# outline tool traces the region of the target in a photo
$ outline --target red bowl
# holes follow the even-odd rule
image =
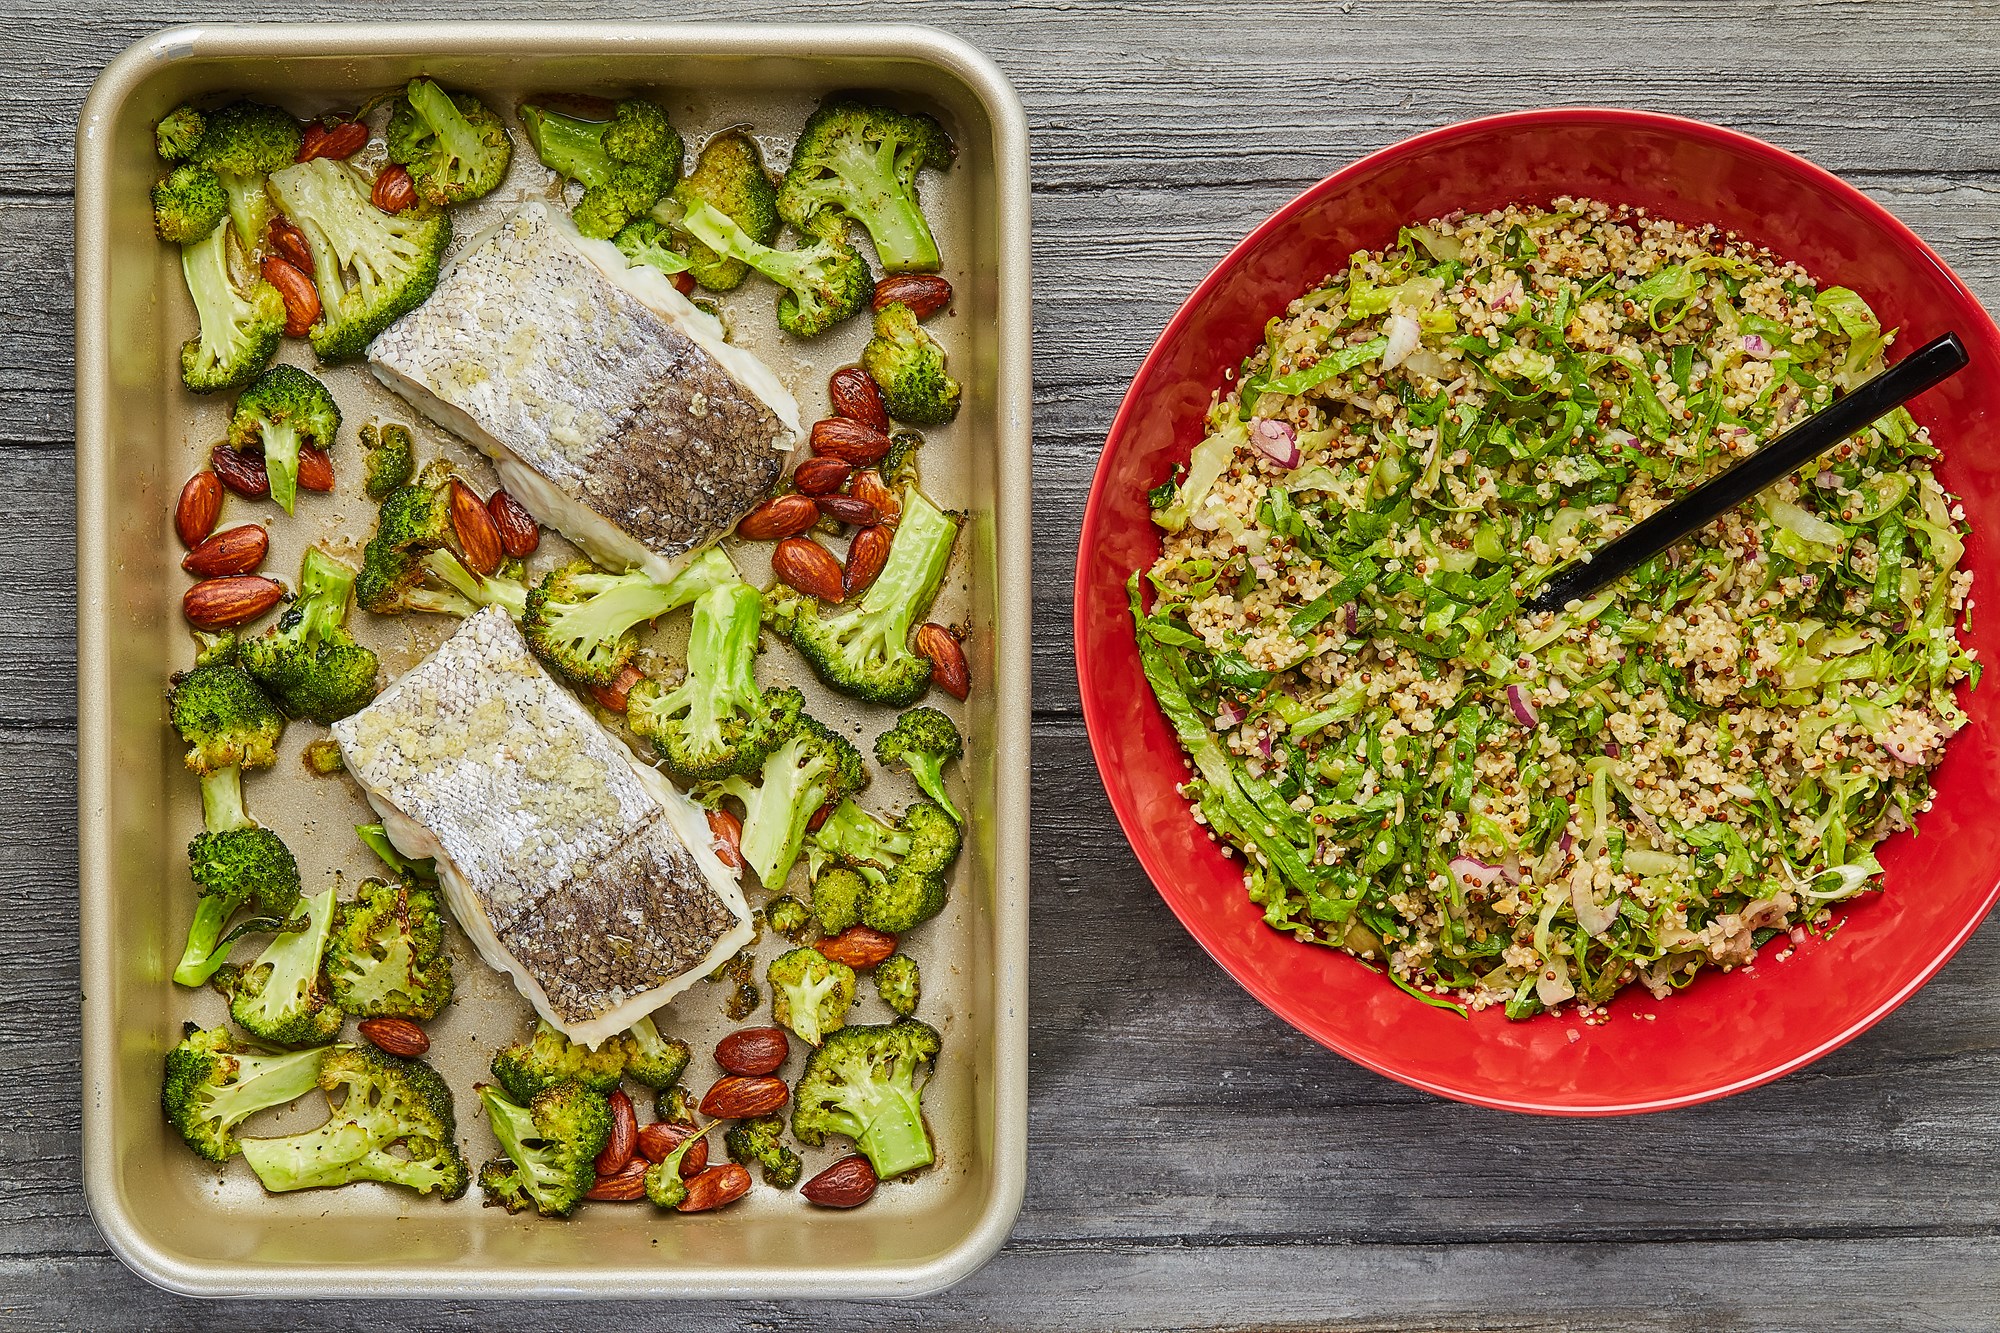
[[[1239,864],[1222,856],[1175,790],[1188,768],[1141,675],[1124,582],[1160,549],[1145,497],[1198,443],[1210,394],[1261,340],[1264,323],[1358,250],[1387,246],[1406,222],[1571,194],[1640,207],[1685,223],[1715,222],[1804,265],[1818,282],[1855,288],[1907,347],[1956,329],[1974,364],[1911,407],[1941,447],[1940,479],[1962,499],[1972,528],[1966,558],[1981,590],[1997,580],[1992,533],[2000,532],[2000,453],[1983,434],[2000,415],[2000,331],[1957,277],[1907,228],[1868,197],[1812,164],[1753,138],[1683,118],[1620,110],[1570,109],[1503,115],[1436,130],[1375,154],[1319,183],[1258,227],[1199,286],[1168,325],[1130,387],[1098,464],[1081,535],[1075,593],[1075,637],[1083,709],[1098,767],[1121,825],[1163,898],[1201,945],[1258,1000],[1306,1035],[1374,1071],[1448,1097],[1515,1111],[1602,1116],[1684,1106],[1742,1091],[1799,1068],[1863,1032],[1916,991],[1962,945],[2000,895],[2000,829],[1990,805],[2000,786],[2000,735],[1995,683],[1963,696],[1971,718],[1936,773],[1936,806],[1880,850],[1886,888],[1855,903],[1837,933],[1727,975],[1711,972],[1665,1003],[1634,987],[1613,1003],[1602,1027],[1562,1014],[1511,1024],[1495,1008],[1465,1018],[1417,1003],[1351,957],[1271,931],[1245,894]],[[1994,616],[1978,614],[1968,641],[1991,660]]]

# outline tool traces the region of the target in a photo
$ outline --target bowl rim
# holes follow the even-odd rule
[[[1244,257],[1307,210],[1385,163],[1461,139],[1516,128],[1606,127],[1661,131],[1732,150],[1786,168],[1846,202],[1921,258],[1975,311],[1985,309],[1953,270],[1899,218],[1859,189],[1812,161],[1754,136],[1689,117],[1630,108],[1573,106],[1503,112],[1456,122],[1397,141],[1360,158],[1301,191],[1255,227],[1220,259],[1164,324],[1132,378],[1105,437],[1086,502],[1073,584],[1072,632],[1081,709],[1097,773],[1127,841],[1163,902],[1215,963],[1269,1011],[1318,1044],[1386,1078],[1447,1099],[1500,1110],[1564,1118],[1595,1118],[1646,1113],[1704,1104],[1769,1083],[1824,1057],[1876,1025],[1923,987],[1957,953],[2000,900],[2000,874],[1986,890],[1982,905],[1894,992],[1809,1049],[1728,1082],[1660,1097],[1626,1102],[1582,1105],[1501,1095],[1422,1077],[1360,1052],[1336,1034],[1320,1030],[1304,1003],[1251,973],[1231,966],[1205,913],[1184,909],[1162,886],[1175,876],[1142,831],[1136,812],[1104,776],[1117,761],[1108,718],[1087,683],[1093,659],[1086,628],[1093,591],[1083,553],[1096,547],[1106,525],[1104,496],[1109,484],[1104,459],[1113,444],[1130,430],[1137,413],[1140,387],[1151,377],[1169,339],[1187,324]],[[1274,945],[1311,948],[1272,931]]]

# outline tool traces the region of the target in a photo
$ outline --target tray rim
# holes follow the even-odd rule
[[[774,1270],[752,1264],[703,1268],[519,1269],[474,1266],[419,1275],[381,1265],[326,1267],[190,1261],[163,1252],[146,1239],[116,1189],[112,1117],[94,1113],[109,1084],[117,1029],[111,994],[109,791],[114,770],[108,725],[87,711],[78,722],[79,928],[82,1029],[82,1179],[86,1207],[113,1254],[147,1282],[180,1295],[488,1299],[690,1299],[915,1297],[947,1289],[986,1264],[1010,1236],[1025,1196],[1027,1152],[1028,862],[1032,558],[1029,137],[1023,104],[996,63],[969,43],[940,29],[910,24],[509,21],[182,24],[139,39],[105,66],[83,103],[76,132],[75,279],[78,616],[78,697],[109,697],[110,443],[104,388],[110,377],[108,318],[94,296],[107,286],[109,139],[97,130],[138,84],[171,62],[246,55],[337,57],[424,51],[440,55],[547,54],[876,57],[929,63],[957,79],[980,100],[992,122],[996,203],[1001,222],[997,291],[994,681],[996,754],[1019,759],[994,765],[994,1011],[988,1018],[994,1062],[992,1184],[974,1224],[949,1248],[921,1264]]]

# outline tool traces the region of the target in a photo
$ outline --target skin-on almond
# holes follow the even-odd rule
[[[809,1202],[822,1207],[841,1209],[856,1207],[868,1201],[876,1191],[878,1180],[872,1165],[864,1155],[857,1154],[838,1160],[805,1183],[799,1191]]]
[[[677,1206],[677,1211],[688,1213],[704,1212],[724,1206],[742,1197],[750,1189],[751,1179],[747,1170],[739,1164],[731,1163],[706,1170],[687,1182],[686,1198]]]
[[[318,122],[308,123],[302,145],[297,155],[297,161],[304,162],[319,158],[342,160],[351,157],[365,146],[369,137],[368,125],[360,121],[344,121],[334,125]]]
[[[306,238],[301,230],[284,218],[278,217],[273,219],[267,228],[265,240],[268,248],[277,255],[304,272],[310,273],[314,267]]]
[[[462,480],[454,479],[451,488],[451,510],[453,526],[468,567],[481,576],[492,575],[505,557],[499,530],[487,505]]]
[[[680,1144],[697,1131],[697,1127],[691,1124],[667,1121],[656,1121],[640,1127],[637,1131],[635,1149],[639,1156],[652,1163],[664,1161]]]
[[[857,366],[848,366],[835,371],[829,381],[829,400],[835,415],[858,421],[885,435],[890,431],[890,421],[885,402],[878,385],[866,370]]]
[[[846,484],[853,471],[852,465],[842,459],[830,456],[816,456],[806,460],[795,469],[792,479],[793,486],[800,494],[817,497],[833,493]]]
[[[258,498],[269,494],[269,481],[261,454],[243,453],[225,444],[217,444],[211,451],[211,469],[222,485],[232,492],[247,498]]]
[[[810,433],[811,449],[817,455],[838,457],[858,467],[872,464],[886,455],[891,446],[890,436],[861,422],[842,417],[831,417],[815,422]]]
[[[702,1099],[700,1109],[703,1114],[718,1119],[745,1119],[769,1114],[785,1104],[789,1097],[789,1088],[783,1079],[772,1077],[749,1077],[729,1075],[717,1081]]]
[[[850,495],[837,495],[822,496],[818,502],[822,514],[838,522],[859,527],[873,526],[880,518],[873,504]]]
[[[900,514],[900,498],[883,480],[879,473],[871,469],[857,472],[848,488],[850,495],[873,506],[878,514],[878,522],[893,527]]]
[[[715,1047],[715,1057],[719,1065],[730,1074],[746,1077],[758,1077],[772,1074],[784,1063],[789,1051],[789,1040],[783,1027],[762,1026],[741,1029],[725,1036]]]
[[[286,590],[282,584],[260,575],[238,575],[204,580],[188,589],[183,598],[183,613],[188,622],[197,629],[212,631],[231,628],[250,622],[269,612],[283,600]]]
[[[590,1191],[586,1191],[585,1198],[596,1201],[629,1202],[643,1198],[645,1194],[644,1183],[648,1164],[642,1161],[629,1161],[618,1173],[599,1173]]]
[[[610,685],[590,685],[588,689],[595,701],[610,711],[623,714],[627,711],[630,690],[646,676],[638,668],[628,663],[621,670],[619,674]]]
[[[631,1163],[636,1148],[638,1128],[634,1109],[630,1098],[622,1088],[612,1090],[607,1101],[611,1115],[611,1129],[604,1147],[595,1161],[595,1170],[600,1177],[617,1175]]]
[[[711,844],[717,856],[725,866],[733,870],[740,870],[744,864],[741,852],[742,823],[739,817],[727,810],[712,810],[707,812],[707,819],[711,832]]]
[[[739,522],[736,535],[746,540],[778,540],[803,533],[817,521],[819,514],[817,501],[808,494],[786,494],[772,497],[757,506]]]
[[[784,584],[823,601],[836,604],[844,600],[843,573],[840,562],[824,547],[807,537],[793,536],[780,541],[772,552],[772,567],[775,577]]]
[[[188,553],[181,562],[184,572],[203,578],[250,573],[260,566],[268,551],[269,539],[267,531],[258,524],[243,524],[213,534]]]
[[[540,528],[531,514],[506,490],[496,490],[488,501],[488,506],[500,535],[503,549],[510,558],[526,559],[538,549]]]
[[[876,287],[872,300],[873,308],[878,311],[893,303],[900,303],[910,308],[921,321],[950,305],[953,293],[950,283],[941,276],[929,274],[895,274],[886,276]]]
[[[948,628],[930,621],[919,628],[915,637],[915,650],[932,662],[932,684],[962,701],[969,695],[969,669],[959,640]]]
[[[299,450],[298,473],[299,489],[326,494],[334,489],[335,477],[329,453],[311,445],[302,445]]]
[[[846,596],[852,598],[870,586],[880,574],[886,563],[893,535],[886,526],[878,524],[861,529],[851,541],[843,574],[843,588]]]
[[[174,521],[177,534],[185,547],[196,548],[212,533],[219,518],[223,489],[220,481],[213,472],[205,471],[194,474],[184,485],[176,503]]]
[[[312,280],[307,273],[276,254],[265,257],[259,269],[263,278],[279,292],[286,309],[285,336],[297,338],[305,336],[320,314],[321,304]]]
[[[375,207],[387,214],[397,214],[416,204],[416,194],[413,182],[406,168],[398,164],[389,164],[376,175],[371,191],[371,199]]]
[[[856,925],[817,942],[814,947],[830,960],[842,963],[857,970],[871,970],[895,952],[898,941],[896,936],[861,925]]]
[[[367,1040],[385,1053],[411,1058],[423,1055],[429,1049],[430,1041],[424,1030],[411,1020],[399,1017],[375,1017],[357,1023],[357,1031]]]

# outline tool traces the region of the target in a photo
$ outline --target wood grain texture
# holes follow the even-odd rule
[[[1548,103],[1619,103],[1704,116],[1772,139],[1847,175],[1922,233],[1990,305],[2000,300],[2000,101],[1990,3],[1692,6],[1678,0],[1631,3],[1198,3],[851,4],[640,0],[621,15],[932,22],[975,41],[1002,65],[1027,103],[1036,148],[1036,682],[1031,1186],[1012,1244],[994,1264],[948,1295],[914,1305],[755,1304],[733,1307],[408,1305],[374,1317],[418,1329],[728,1327],[790,1331],[897,1327],[1763,1330],[1866,1327],[1993,1328],[2000,1306],[2000,991],[2000,935],[1980,935],[1921,995],[1863,1038],[1799,1075],[1716,1106],[1614,1123],[1538,1121],[1449,1104],[1380,1079],[1313,1047],[1231,985],[1165,913],[1113,825],[1077,716],[1067,622],[1075,533],[1097,452],[1130,374],[1182,297],[1256,220],[1332,169],[1411,133],[1472,115]],[[0,272],[0,517],[12,554],[0,597],[0,1014],[0,1330],[344,1328],[353,1313],[327,1307],[193,1303],[152,1291],[105,1254],[76,1184],[74,736],[69,140],[90,79],[123,44],[190,15],[152,0],[54,9],[2,0],[0,220],[11,242]],[[435,5],[437,15],[582,19],[603,13],[583,0],[514,4]],[[316,4],[308,18],[374,17],[376,5]],[[227,17],[300,17],[298,8],[260,2]]]

